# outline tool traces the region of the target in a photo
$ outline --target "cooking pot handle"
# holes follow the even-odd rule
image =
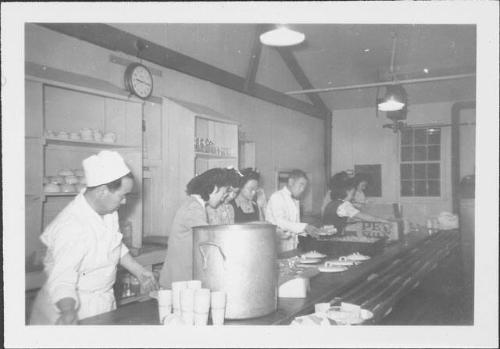
[[[203,269],[207,269],[207,257],[202,247],[208,245],[216,247],[221,255],[225,263],[226,257],[222,250],[220,246],[212,242],[200,242],[198,245],[199,250],[201,255],[203,259]]]

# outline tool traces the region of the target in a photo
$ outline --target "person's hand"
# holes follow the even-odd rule
[[[278,227],[276,231],[279,238],[279,239],[283,240],[287,240],[287,239],[291,238],[292,234],[290,232],[283,230],[279,228]]]
[[[142,269],[136,276],[139,281],[141,285],[142,292],[144,293],[148,293],[152,291],[160,289],[159,288],[159,286],[152,272],[145,269]]]
[[[73,309],[70,310],[62,311],[60,316],[59,317],[56,321],[56,325],[74,325],[78,324],[78,320],[77,311]]]
[[[258,188],[256,192],[256,202],[258,206],[258,207],[263,208],[265,207],[267,201],[266,198],[264,190],[262,188]]]
[[[320,230],[317,228],[309,224],[308,224],[304,230],[308,235],[314,238],[318,238],[319,236]]]

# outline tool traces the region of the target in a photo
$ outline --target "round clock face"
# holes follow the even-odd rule
[[[143,99],[148,98],[152,94],[153,86],[153,79],[151,74],[149,70],[144,66],[138,63],[132,63],[127,69],[125,73],[125,82],[128,89],[134,94]]]

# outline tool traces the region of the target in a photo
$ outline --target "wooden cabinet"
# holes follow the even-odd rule
[[[37,76],[32,76],[27,72],[25,92],[25,157],[26,171],[25,175],[26,213],[26,256],[29,264],[37,264],[34,260],[41,247],[39,237],[42,231],[77,194],[76,190],[68,192],[44,192],[44,180],[52,176],[57,176],[59,171],[64,169],[75,170],[82,170],[82,160],[104,149],[114,150],[121,154],[130,168],[135,178],[134,189],[127,199],[127,204],[122,206],[119,211],[120,221],[131,221],[133,233],[130,245],[134,248],[140,248],[142,244],[143,151],[142,142],[142,113],[143,101],[104,91],[82,88],[77,84],[70,84]],[[106,143],[102,141],[61,138],[59,132],[76,133],[81,136],[80,132],[83,128],[98,129],[103,133],[114,132],[117,139],[112,143]]]
[[[162,148],[164,155],[163,192],[164,198],[163,203],[165,210],[164,221],[166,229],[169,229],[177,209],[186,197],[186,185],[195,175],[200,174],[208,169],[216,167],[238,166],[238,125],[221,114],[207,107],[194,103],[172,98],[164,98],[162,104],[162,135],[163,143]],[[208,149],[196,148],[196,139],[211,140],[216,148]]]

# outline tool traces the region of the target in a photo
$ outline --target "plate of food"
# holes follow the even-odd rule
[[[321,258],[300,258],[298,261],[299,264],[316,264],[320,262],[321,262]]]
[[[338,325],[353,325],[360,324],[367,320],[371,319],[373,317],[373,313],[365,309],[363,309],[358,305],[346,303],[343,303],[339,306],[334,306],[329,309],[327,313],[328,318],[335,321]]]
[[[323,265],[317,268],[321,272],[327,273],[340,272],[346,271],[348,268],[345,266],[338,266],[332,265],[326,266],[328,265]]]
[[[370,259],[371,257],[363,255],[358,252],[355,252],[345,257],[347,260],[356,261],[364,261]]]
[[[334,260],[329,260],[325,262],[325,266],[351,266],[359,263],[356,263],[358,262],[352,260],[342,259],[338,258],[340,259]]]
[[[301,255],[301,259],[320,259],[326,257],[326,255],[314,250],[312,251],[310,251]]]

